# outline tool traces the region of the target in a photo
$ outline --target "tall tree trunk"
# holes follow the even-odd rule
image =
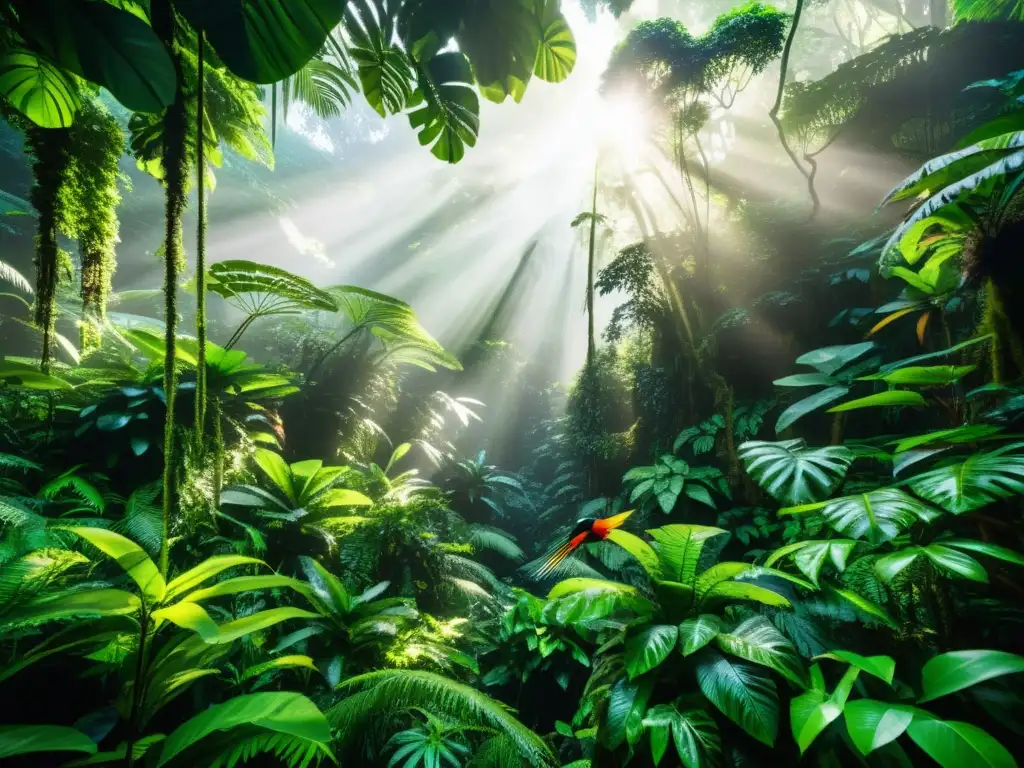
[[[178,85],[174,101],[164,115],[164,140],[162,160],[165,186],[165,225],[164,242],[165,272],[164,279],[166,328],[165,341],[164,384],[166,407],[166,417],[164,434],[163,503],[162,540],[159,560],[161,573],[166,575],[168,568],[168,547],[170,520],[176,507],[175,456],[175,400],[177,381],[175,346],[177,321],[176,292],[179,271],[185,258],[181,236],[187,186],[187,112],[183,87],[183,75],[180,57],[174,42],[176,25],[175,15],[169,0],[151,0],[151,17],[153,29],[165,44],[174,62]]]
[[[195,434],[197,446],[202,446],[204,433],[207,398],[206,346],[207,342],[206,319],[205,241],[207,224],[206,217],[204,150],[204,93],[205,33],[200,28],[198,48],[196,129],[197,218],[196,285],[197,297],[196,319],[197,351],[195,406]]]
[[[588,336],[587,365],[588,369],[593,365],[596,352],[594,309],[595,242],[596,238],[597,210],[596,211],[598,179],[598,161],[595,159],[592,201],[588,263],[587,291]]]
[[[788,71],[789,59],[794,39],[798,30],[805,0],[797,0],[790,29],[782,52],[780,64],[780,75],[775,102],[769,112],[769,116],[775,126],[782,146],[796,168],[807,181],[808,191],[812,204],[811,219],[815,218],[820,208],[820,201],[814,186],[814,175],[805,168],[788,142],[778,114],[781,108]]]
[[[930,22],[931,26],[943,29],[947,26],[948,6],[947,0],[930,0],[929,4]]]

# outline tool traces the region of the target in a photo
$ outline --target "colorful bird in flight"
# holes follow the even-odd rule
[[[534,574],[534,578],[543,578],[551,573],[574,551],[583,543],[599,541],[606,539],[612,530],[621,527],[628,517],[632,514],[631,510],[604,519],[585,518],[578,521],[566,541],[559,543],[551,550],[543,563]]]

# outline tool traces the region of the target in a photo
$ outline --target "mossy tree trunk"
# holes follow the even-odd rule
[[[207,224],[206,217],[204,150],[204,101],[205,33],[199,29],[197,82],[196,131],[197,216],[196,275],[197,306],[196,311],[197,359],[195,402],[195,429],[197,446],[202,446],[207,403],[206,378],[206,274],[205,245]]]
[[[170,521],[176,506],[175,449],[175,400],[177,381],[175,346],[177,325],[176,291],[179,271],[183,265],[182,222],[186,199],[188,169],[186,149],[188,118],[183,87],[183,74],[180,56],[175,43],[177,21],[169,0],[153,0],[151,4],[151,17],[153,29],[167,47],[173,59],[178,81],[178,86],[174,101],[165,113],[163,121],[164,139],[162,160],[165,187],[164,278],[166,331],[165,336],[164,386],[166,402],[166,417],[164,435],[163,498],[162,540],[159,560],[161,573],[166,574],[168,567],[168,545]]]

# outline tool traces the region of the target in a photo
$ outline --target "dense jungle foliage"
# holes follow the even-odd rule
[[[1024,751],[1024,36],[1024,4],[1010,0],[792,0],[786,5],[675,0],[0,0],[0,344],[0,766],[568,766],[920,766],[1010,768]],[[309,279],[297,258],[293,268],[218,254],[219,206],[272,220],[327,161],[294,138],[300,122],[354,148],[388,116],[447,172],[488,146],[489,101],[519,115],[570,89],[590,24],[616,30],[617,42],[601,66],[600,97],[646,114],[642,144],[660,159],[622,171],[628,148],[601,145],[580,214],[557,221],[586,277],[558,311],[586,314],[586,337],[564,339],[556,322],[536,349],[511,334],[509,316],[532,311],[522,275],[538,268],[533,240],[489,317],[470,339],[448,344],[405,299],[359,285]],[[381,270],[401,275],[415,246],[478,216],[483,185],[416,223],[416,243],[379,254]],[[482,264],[520,222],[507,210],[470,258]],[[579,348],[580,369],[561,384],[549,356]],[[383,186],[403,165],[376,168],[357,152],[350,161]],[[443,298],[452,313],[476,299],[453,290]],[[505,162],[528,165],[528,145],[514,144]],[[652,184],[671,200],[666,213],[651,201]],[[615,305],[605,323],[594,306]]]

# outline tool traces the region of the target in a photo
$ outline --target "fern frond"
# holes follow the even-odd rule
[[[159,491],[155,485],[137,488],[125,502],[123,518],[112,525],[113,530],[135,541],[151,554],[158,553],[162,543],[162,509],[155,504]]]
[[[497,735],[486,740],[476,749],[471,761],[467,764],[467,768],[522,768],[522,757],[514,742],[505,735]]]
[[[39,491],[38,496],[51,500],[59,500],[60,495],[65,492],[80,499],[86,506],[102,514],[105,507],[105,502],[99,490],[90,482],[84,478],[70,473],[66,473],[46,483]]]
[[[218,744],[219,751],[215,754],[204,749],[204,753],[210,755],[209,768],[233,768],[253,762],[258,754],[272,754],[285,768],[306,768],[319,764],[326,755],[333,762],[333,756],[326,746],[291,734],[261,731],[253,733],[243,729],[226,733],[227,744]]]
[[[518,545],[514,537],[499,528],[481,525],[473,525],[470,530],[469,543],[477,550],[489,550],[515,562],[522,562],[525,558],[524,552]]]
[[[337,690],[345,697],[325,714],[336,732],[335,739],[340,744],[353,743],[368,723],[381,716],[416,707],[427,709],[437,715],[471,725],[492,728],[508,738],[523,759],[531,765],[546,768],[554,764],[554,756],[541,738],[512,715],[506,706],[469,686],[431,672],[400,670],[385,670],[360,675],[341,683]]]
[[[42,467],[38,464],[27,459],[7,453],[0,453],[0,469],[12,469],[25,472],[34,471],[41,471]]]

